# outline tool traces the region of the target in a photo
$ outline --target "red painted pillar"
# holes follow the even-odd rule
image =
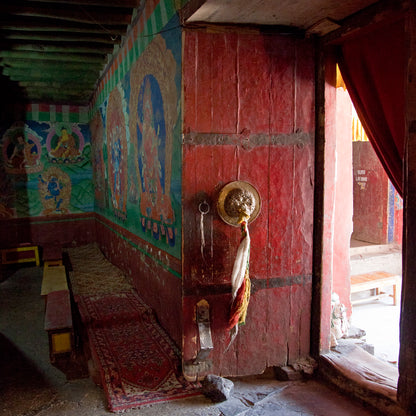
[[[336,70],[335,61],[331,58],[327,58],[325,65],[325,132],[324,163],[323,167],[324,171],[323,208],[323,231],[322,260],[322,271],[321,318],[321,339],[320,352],[322,353],[329,350],[330,342],[330,329],[331,301],[334,257],[334,238],[335,216],[336,155],[336,91],[335,86],[336,82]]]
[[[350,287],[350,242],[352,230],[353,204],[352,175],[352,104],[348,92],[340,87],[335,90],[335,135],[335,166],[334,170],[335,178],[334,189],[335,193],[334,200],[334,229],[333,252],[333,286],[332,291],[338,294],[340,298],[340,302],[346,306],[347,310],[347,315],[351,316]],[[333,110],[327,115],[329,116],[333,114]]]

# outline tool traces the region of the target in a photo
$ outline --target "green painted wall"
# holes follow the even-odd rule
[[[46,106],[32,105],[27,110],[25,120],[15,121],[9,125],[3,125],[0,131],[1,143],[0,182],[1,186],[0,199],[0,218],[15,218],[45,216],[91,212],[94,208],[92,174],[90,133],[87,121],[87,113],[86,108]]]
[[[104,78],[108,80],[97,93],[97,98],[90,116],[90,124],[93,146],[95,205],[96,212],[155,246],[177,258],[181,256],[181,117],[180,109],[181,83],[181,30],[178,17],[174,10],[163,8],[160,2],[144,26],[144,30],[131,44],[131,49],[124,48]],[[169,20],[167,13],[173,14]]]

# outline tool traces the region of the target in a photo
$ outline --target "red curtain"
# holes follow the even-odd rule
[[[403,169],[405,122],[405,80],[407,56],[404,20],[400,20],[346,40],[342,45],[339,63],[341,73],[358,115],[371,142],[392,183],[401,196],[403,196],[403,188],[402,173]]]

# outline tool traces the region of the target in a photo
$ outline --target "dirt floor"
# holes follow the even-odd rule
[[[40,295],[42,268],[26,266],[4,272],[0,287],[0,415],[9,416],[101,416],[112,414],[107,410],[103,390],[88,377],[68,381],[64,374],[50,364],[47,334],[43,329],[44,301]],[[154,405],[150,407],[125,411],[130,416],[214,416],[261,415],[302,416],[315,415],[329,416],[370,415],[374,414],[367,408],[340,394],[330,387],[315,380],[281,382],[268,374],[262,376],[234,379],[234,391],[230,399],[221,403],[213,403],[202,395],[197,397]]]

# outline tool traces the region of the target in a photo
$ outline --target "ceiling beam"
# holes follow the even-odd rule
[[[0,39],[7,40],[16,40],[39,41],[72,42],[82,42],[95,43],[112,44],[119,43],[121,39],[119,36],[113,39],[107,34],[98,34],[72,33],[68,32],[58,33],[50,31],[40,32],[42,31],[37,31],[9,30],[2,30],[0,27]]]
[[[90,96],[93,91],[93,85],[90,89],[82,88],[77,88],[73,86],[65,86],[67,87],[57,89],[57,88],[51,86],[47,87],[27,86],[25,89],[29,95],[34,94],[38,95],[45,94],[52,95],[81,96]]]
[[[131,24],[145,4],[145,0],[15,0],[11,1],[0,1],[0,75],[25,94],[24,99],[32,102],[87,105],[94,93],[99,76],[107,61],[114,51],[115,45],[120,45]]]
[[[47,54],[40,52],[16,51],[0,51],[0,58],[24,59],[47,60],[52,60],[66,62],[64,61],[75,62],[86,62],[100,64],[104,65],[106,56],[95,54],[86,54],[64,53],[53,53]]]
[[[36,81],[17,81],[18,85],[23,88],[41,88],[48,89],[52,88],[54,89],[58,89],[62,91],[69,88],[75,91],[89,90],[93,90],[95,85],[90,82],[74,82],[74,80],[69,80],[66,82],[58,82]]]
[[[61,43],[57,42],[48,44],[49,43],[30,43],[14,41],[12,42],[3,42],[0,38],[0,49],[11,51],[32,51],[44,53],[58,53],[62,52],[66,53],[93,54],[107,54],[112,53],[114,47],[113,45],[97,44],[92,44],[87,46],[74,43]]]
[[[185,5],[180,11],[180,13],[181,23],[184,24],[188,18],[192,16],[207,0],[189,0]]]
[[[35,60],[36,68],[37,68],[43,71],[56,71],[63,75],[67,72],[74,71],[81,72],[79,71],[86,72],[91,71],[97,73],[101,71],[101,68],[97,68],[96,62],[66,62],[54,60]],[[25,59],[7,58],[0,58],[0,66],[7,68],[20,69],[25,71],[25,73],[33,69],[34,60],[23,58]]]
[[[16,70],[5,68],[2,74],[8,77],[14,81],[24,81],[28,82],[33,81],[46,81],[61,80],[66,81],[79,80],[79,82],[88,82],[95,83],[98,77],[96,73],[91,71],[87,72],[71,71],[65,73],[61,75],[58,71],[44,71],[36,69],[30,70]]]
[[[91,90],[91,91],[95,89],[96,81],[86,80],[72,78],[74,79],[63,80],[59,79],[48,81],[44,81],[48,78],[46,77],[42,78],[22,79],[15,80],[17,79],[10,78],[10,82],[11,81],[15,82],[22,87],[27,88],[41,88],[48,89],[52,88],[57,92],[62,92],[64,88],[69,88],[74,91],[79,90]]]
[[[79,101],[87,102],[92,95],[92,91],[74,92],[63,92],[54,90],[48,91],[41,89],[25,89],[26,95],[33,99],[52,102],[59,101],[68,103],[68,99],[72,102],[75,99]]]
[[[97,23],[95,24],[89,24],[73,22],[58,21],[52,18],[38,18],[34,19],[27,16],[5,16],[0,14],[0,28],[4,30],[14,30],[32,32],[54,32],[85,33],[91,33],[104,34],[110,37],[117,35],[125,35],[126,31],[126,24],[108,25],[105,27]]]
[[[66,7],[52,6],[45,4],[38,4],[35,6],[27,6],[27,3],[16,0],[12,3],[0,3],[0,13],[4,16],[8,15],[52,18],[60,20],[70,21],[91,24],[113,25],[124,24],[131,24],[131,9],[121,8],[115,8],[76,6]]]
[[[57,3],[70,5],[99,6],[112,7],[116,7],[135,8],[139,6],[141,0],[116,0],[118,1],[110,0],[25,0],[32,3]]]
[[[354,34],[363,28],[373,24],[379,24],[382,22],[388,22],[395,18],[403,16],[409,9],[409,0],[403,0],[399,1],[395,0],[382,0],[360,11],[338,23],[340,24],[340,28],[322,37],[323,44],[336,44],[341,42],[346,38]]]
[[[70,95],[66,95],[48,94],[40,92],[39,93],[31,92],[29,95],[28,92],[25,96],[26,100],[32,103],[53,104],[67,104],[69,103],[73,105],[88,105],[90,98],[92,94],[86,94],[79,96]]]

